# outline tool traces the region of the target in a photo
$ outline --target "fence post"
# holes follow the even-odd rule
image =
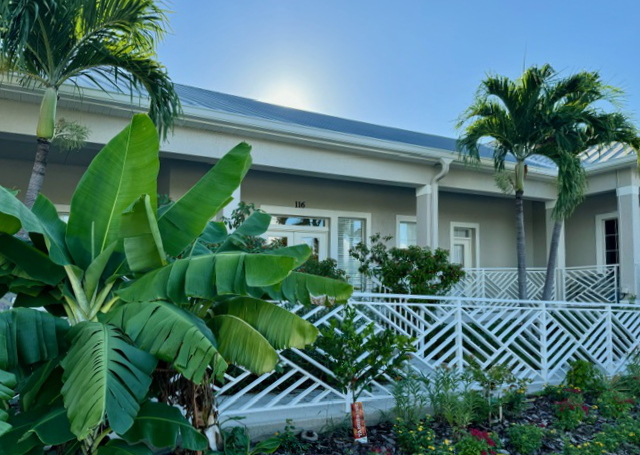
[[[549,367],[548,362],[548,353],[547,320],[547,302],[543,300],[541,309],[540,324],[541,325],[540,332],[541,336],[540,341],[541,350],[540,348],[541,362],[541,374],[543,381],[545,385],[549,383],[548,372]]]
[[[456,362],[459,372],[462,373],[463,369],[463,357],[464,353],[463,344],[463,336],[462,313],[462,300],[458,298],[457,302],[456,321],[456,338]]]
[[[612,311],[612,304],[607,304],[608,309],[607,314],[607,371],[607,375],[614,375],[613,348],[613,334]]]

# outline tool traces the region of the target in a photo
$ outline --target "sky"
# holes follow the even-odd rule
[[[488,72],[517,78],[525,66],[549,63],[564,76],[582,70],[599,71],[605,81],[624,90],[626,103],[624,109],[640,120],[640,3],[636,0],[527,0],[167,0],[171,31],[159,48],[158,55],[174,82],[346,118],[456,138],[455,121],[472,101],[481,80]]]

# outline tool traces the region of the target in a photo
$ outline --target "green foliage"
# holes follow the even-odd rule
[[[472,377],[466,372],[460,372],[445,366],[436,369],[433,375],[423,377],[428,399],[434,418],[445,422],[453,429],[455,433],[459,434],[478,418],[479,404],[480,400],[476,393],[471,389]]]
[[[393,293],[421,295],[444,295],[457,283],[464,277],[464,272],[459,264],[449,263],[449,250],[441,249],[432,250],[416,246],[411,246],[405,249],[393,247],[389,248],[386,244],[392,237],[382,237],[379,233],[370,237],[371,247],[363,242],[358,244],[350,251],[350,255],[362,263],[358,270],[368,277],[376,278],[380,284]]]
[[[276,451],[280,445],[280,439],[277,437],[268,438],[251,447],[251,442],[245,427],[241,426],[235,426],[230,429],[226,429],[222,431],[223,439],[223,450],[211,452],[211,455],[247,455],[270,454]]]
[[[409,338],[398,334],[393,330],[376,328],[375,322],[364,323],[362,317],[353,306],[344,305],[340,320],[334,318],[329,326],[321,328],[321,335],[316,342],[315,347],[323,351],[327,360],[326,367],[332,371],[341,391],[345,393],[352,393],[354,403],[363,391],[369,389],[372,382],[385,374],[396,377],[411,353],[415,350]]]
[[[420,416],[422,415],[428,404],[428,400],[422,379],[411,367],[407,367],[399,380],[394,383],[392,391],[395,405],[394,410],[395,415],[405,422],[413,422],[418,421]]]
[[[607,390],[601,394],[597,401],[597,406],[601,415],[606,418],[617,420],[628,416],[636,401],[631,395],[615,390]]]
[[[89,128],[75,121],[68,121],[61,117],[56,124],[54,137],[51,143],[64,152],[80,150],[85,144],[89,136],[90,131]]]
[[[601,393],[604,389],[604,376],[600,370],[592,363],[588,361],[579,359],[570,362],[570,367],[568,371],[564,382],[569,385],[569,387],[577,388],[587,393],[596,394]]]
[[[323,260],[319,260],[317,255],[312,255],[305,263],[296,269],[298,272],[325,277],[337,280],[346,281],[346,271],[339,268],[336,260],[332,258],[328,258]]]
[[[511,446],[521,455],[532,455],[540,449],[545,435],[545,430],[539,426],[523,424],[516,425],[513,425],[508,428],[507,433]]]
[[[557,418],[556,424],[560,429],[567,430],[573,430],[581,424],[589,414],[589,407],[585,405],[582,396],[577,394],[573,396],[554,403],[554,411]]]
[[[525,404],[524,398],[526,390],[531,381],[523,380],[517,380],[509,366],[505,364],[497,364],[493,365],[488,368],[483,368],[473,357],[469,362],[469,371],[472,378],[481,388],[482,397],[486,401],[487,405],[485,408],[487,412],[486,418],[490,422],[496,415],[501,419],[505,411],[514,416],[518,416],[524,410]]]
[[[455,445],[455,450],[458,455],[496,455],[497,443],[499,440],[496,436],[485,431],[481,431],[476,429],[471,429],[468,434],[462,437]]]
[[[407,421],[398,417],[393,427],[393,431],[397,441],[398,447],[405,453],[410,455],[425,454],[441,454],[450,453],[450,444],[448,440],[440,444],[436,442],[435,433],[431,427],[431,420],[421,420]]]
[[[252,163],[248,144],[239,144],[179,200],[157,209],[158,134],[148,115],[136,115],[128,126],[102,149],[82,178],[72,199],[68,224],[59,219],[52,203],[41,194],[30,212],[16,197],[15,193],[0,187],[0,289],[17,293],[15,308],[0,314],[0,448],[10,447],[9,455],[35,453],[47,445],[65,453],[150,453],[142,441],[160,449],[166,447],[201,451],[207,448],[206,438],[193,428],[177,408],[146,400],[152,398],[179,403],[190,417],[198,415],[205,421],[216,414],[212,407],[203,415],[180,389],[172,396],[163,392],[177,384],[187,384],[190,392],[211,379],[222,375],[231,361],[259,374],[274,369],[278,360],[277,350],[291,347],[302,348],[313,342],[318,332],[312,324],[261,298],[280,293],[296,301],[316,299],[317,303],[346,300],[353,289],[344,282],[292,272],[312,254],[306,245],[249,255],[225,238],[225,251],[209,251],[196,248],[209,219],[226,204]],[[237,231],[252,231],[270,221],[266,213],[238,227]],[[30,234],[30,242],[11,236],[22,228]],[[131,444],[105,442],[114,433]],[[167,384],[151,387],[152,377]],[[158,360],[164,361],[161,374],[155,368]],[[21,307],[45,307],[46,312]],[[198,390],[204,393],[211,388],[209,383]]]
[[[289,455],[298,455],[305,454],[309,448],[309,444],[302,442],[296,432],[296,428],[292,419],[287,419],[283,432],[279,433],[276,433],[276,437],[279,441],[279,449]]]

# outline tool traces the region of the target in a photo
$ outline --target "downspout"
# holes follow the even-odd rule
[[[440,158],[439,162],[442,168],[439,173],[434,176],[431,180],[431,206],[432,212],[430,217],[431,223],[431,236],[432,236],[430,244],[433,250],[434,249],[438,248],[439,234],[439,210],[438,206],[439,196],[438,182],[442,180],[449,172],[451,164],[453,160],[452,158]]]

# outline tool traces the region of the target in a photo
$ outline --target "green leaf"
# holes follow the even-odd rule
[[[121,299],[128,302],[170,299],[176,303],[183,303],[187,296],[208,299],[217,294],[246,294],[248,287],[262,288],[276,285],[286,278],[296,264],[295,257],[280,255],[249,254],[240,252],[231,252],[207,256],[202,256],[178,260],[163,268],[148,273],[124,289],[117,290]]]
[[[233,192],[239,187],[251,164],[250,147],[247,143],[241,143],[229,152],[194,186],[160,216],[158,223],[165,250],[170,255],[176,257],[196,239],[200,236],[210,220],[226,205],[230,202]]]
[[[87,269],[84,278],[84,288],[86,296],[90,301],[93,300],[95,294],[96,294],[100,281],[116,247],[117,243],[114,241],[102,251],[98,257],[93,260]]]
[[[53,203],[43,195],[39,194],[31,211],[36,215],[44,230],[44,237],[51,260],[60,265],[66,265],[71,264],[71,260],[65,240],[66,232],[66,223],[60,219],[58,212]]]
[[[270,454],[275,452],[279,448],[281,444],[281,439],[274,437],[263,440],[255,445],[253,449],[251,450],[250,455],[265,454]]]
[[[123,213],[120,226],[120,238],[124,239],[124,248],[129,267],[132,272],[144,272],[162,267],[167,264],[166,258],[159,232],[155,213],[152,207],[149,195],[143,195],[129,208]]]
[[[47,445],[60,445],[72,440],[74,436],[69,429],[69,424],[64,407],[60,405],[45,409],[37,409],[10,416],[8,423],[13,427],[0,437],[0,455],[14,455],[28,454],[32,450]]]
[[[318,335],[318,330],[314,325],[285,309],[269,302],[249,297],[234,297],[216,305],[214,311],[216,315],[232,315],[244,321],[256,330],[267,339],[271,346],[278,350],[294,347],[301,349],[313,343]],[[218,340],[222,346],[222,340]]]
[[[0,233],[5,233],[9,235],[13,235],[21,229],[19,228],[24,228],[28,232],[34,232],[44,234],[44,230],[38,218],[16,197],[15,193],[10,191],[4,187],[0,186],[0,221]]]
[[[202,242],[210,244],[218,244],[224,242],[228,238],[228,234],[226,226],[224,222],[209,222],[203,232],[199,239]]]
[[[98,455],[153,455],[154,452],[144,444],[129,445],[125,441],[115,439],[109,441],[106,445],[102,446],[98,449]]]
[[[43,312],[26,308],[14,308],[10,310],[0,313],[0,369],[14,373],[21,378],[24,371],[40,363],[57,357],[66,350],[65,336],[69,329],[68,323],[64,320]]]
[[[17,386],[17,380],[15,375],[6,371],[0,370],[0,401],[5,401],[9,400],[13,398],[15,393],[13,389]]]
[[[217,338],[219,351],[227,362],[245,367],[254,373],[260,375],[274,370],[278,361],[278,354],[264,337],[256,330],[240,318],[228,314],[212,317],[208,324]]]
[[[62,392],[71,425],[71,431],[81,440],[89,436],[94,429],[105,422],[106,417],[111,428],[118,433],[124,433],[130,428],[139,409],[138,402],[144,398],[151,383],[151,375],[156,365],[156,359],[131,344],[124,334],[118,328],[95,322],[83,322],[73,327],[69,335],[72,340],[72,346],[61,364],[64,370]]]
[[[45,254],[18,238],[7,234],[0,234],[0,254],[2,255],[18,266],[32,278],[50,285],[57,285],[66,275],[64,268],[54,262]]]
[[[297,302],[307,305],[323,305],[330,306],[342,303],[346,303],[353,293],[353,287],[349,284],[342,281],[324,277],[296,272],[292,272],[283,282],[280,288],[273,287],[265,289],[273,300]]]
[[[245,237],[254,236],[260,236],[268,230],[271,220],[271,216],[261,211],[255,211],[235,230],[225,239],[218,249],[218,252],[230,251],[242,249]]]
[[[296,268],[305,263],[311,256],[313,252],[309,246],[305,244],[302,244],[289,247],[280,248],[271,250],[265,250],[262,254],[271,255],[275,255],[292,257],[295,261],[294,268]]]
[[[217,342],[212,332],[200,318],[168,302],[161,301],[126,304],[104,316],[103,320],[122,328],[132,339],[136,345],[160,359],[170,363],[187,378],[197,383],[201,382],[208,366],[214,364],[217,370],[227,368],[217,352]]]
[[[24,412],[37,407],[49,406],[60,396],[62,385],[62,371],[59,357],[46,362],[33,372],[21,386],[20,391],[20,407]]]
[[[208,446],[208,441],[206,437],[191,426],[179,409],[163,403],[151,402],[146,402],[141,407],[132,427],[127,433],[120,435],[126,442],[133,443],[144,441],[158,448],[176,448],[180,439],[182,449],[197,451],[207,450]]]
[[[80,181],[72,199],[66,239],[69,250],[76,264],[84,269],[112,243],[118,239],[122,213],[142,194],[150,195],[152,208],[157,206],[157,178],[159,167],[159,140],[154,124],[147,115],[139,114],[133,117],[131,124],[109,142],[94,159]]]

